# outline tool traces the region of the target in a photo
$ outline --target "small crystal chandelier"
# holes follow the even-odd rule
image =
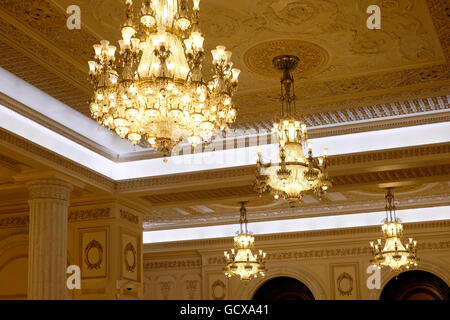
[[[95,60],[89,62],[90,78],[94,88],[94,95],[90,104],[91,115],[100,124],[117,133],[122,139],[127,138],[134,146],[143,139],[165,156],[185,137],[194,146],[203,141],[209,141],[216,130],[225,130],[236,119],[236,110],[231,101],[232,96],[236,89],[240,70],[232,67],[231,57],[232,53],[223,46],[218,46],[212,51],[214,76],[208,83],[204,82],[202,74],[202,62],[204,58],[203,37],[199,27],[199,0],[143,0],[138,23],[136,23],[132,0],[125,0],[126,10],[126,18],[121,30],[122,36],[119,53],[116,58],[116,47],[104,40],[94,46]]]
[[[249,201],[244,201],[240,202],[241,206],[240,211],[240,230],[234,238],[234,243],[235,249],[231,249],[230,253],[225,250],[224,254],[226,261],[226,267],[224,268],[224,272],[227,277],[231,277],[232,275],[239,276],[241,280],[248,281],[252,278],[257,278],[258,274],[263,277],[267,271],[265,267],[265,261],[266,253],[259,249],[259,254],[255,254],[251,251],[254,247],[254,238],[247,228],[247,218],[245,204]]]
[[[380,238],[377,242],[378,243],[370,242],[374,258],[370,261],[372,265],[376,266],[380,269],[384,266],[390,267],[393,271],[397,273],[405,269],[409,269],[417,266],[419,260],[416,256],[417,243],[418,242],[409,237],[409,243],[404,246],[401,241],[401,237],[403,232],[403,227],[396,215],[395,210],[394,197],[391,191],[388,187],[386,197],[386,218],[382,226],[382,230],[385,240],[384,247]]]
[[[278,162],[264,164],[260,152],[258,155],[255,186],[255,190],[261,195],[269,189],[276,200],[281,196],[293,206],[299,202],[304,194],[311,190],[320,197],[331,185],[327,170],[327,149],[324,149],[324,153],[322,158],[313,158],[312,151],[312,143],[308,141],[306,125],[303,120],[295,120],[295,102],[296,98],[294,90],[294,79],[290,72],[296,68],[299,61],[299,57],[288,55],[274,57],[273,62],[274,66],[279,70],[284,71],[281,80],[281,97],[282,107],[281,118],[278,123],[274,123],[272,131],[275,139],[279,141]],[[307,145],[307,156],[305,156],[305,150]]]

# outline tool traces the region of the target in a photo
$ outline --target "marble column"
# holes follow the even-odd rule
[[[62,180],[55,178],[49,178],[47,179],[38,179],[28,183],[29,193],[30,220],[29,225],[29,247],[28,270],[28,299],[66,299],[66,279],[67,257],[67,234],[68,212],[70,193],[72,189],[72,185]]]

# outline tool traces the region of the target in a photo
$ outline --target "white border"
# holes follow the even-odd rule
[[[0,104],[0,127],[4,128],[9,131],[91,169],[112,179],[117,180],[130,179],[163,175],[250,165],[255,164],[257,152],[261,152],[266,159],[274,159],[278,147],[274,144],[207,152],[168,157],[166,162],[161,158],[116,163],[33,121],[5,107]],[[329,155],[337,155],[387,149],[448,142],[450,141],[450,123],[445,122],[424,125],[375,131],[312,139],[313,145],[313,153],[320,156],[322,147],[329,147]]]
[[[322,230],[346,228],[357,227],[381,225],[385,216],[385,212],[373,212],[369,213],[364,213],[305,218],[281,220],[249,223],[248,228],[256,235],[317,230]],[[204,227],[171,229],[167,230],[147,231],[143,231],[143,243],[154,243],[180,241],[220,238],[234,236],[239,228],[239,224],[229,224]],[[423,208],[413,209],[397,210],[396,213],[403,223],[408,223],[428,221],[445,220],[450,219],[450,206],[442,206],[440,207]]]

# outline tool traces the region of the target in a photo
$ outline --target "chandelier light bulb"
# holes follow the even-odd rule
[[[199,11],[200,8],[199,7],[200,0],[193,0],[193,10],[198,11]]]

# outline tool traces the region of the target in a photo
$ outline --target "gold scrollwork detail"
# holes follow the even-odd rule
[[[89,270],[90,269],[99,269],[101,265],[103,258],[103,248],[102,246],[97,240],[93,239],[87,245],[85,249],[85,262]],[[98,256],[97,261],[93,262],[89,260],[89,254],[92,249],[96,249],[97,250]]]
[[[136,268],[137,257],[136,256],[136,250],[131,242],[128,242],[124,250],[124,260],[126,268],[128,272],[134,272]],[[133,256],[133,263],[130,265],[127,258],[128,256],[128,252],[131,252]]]

